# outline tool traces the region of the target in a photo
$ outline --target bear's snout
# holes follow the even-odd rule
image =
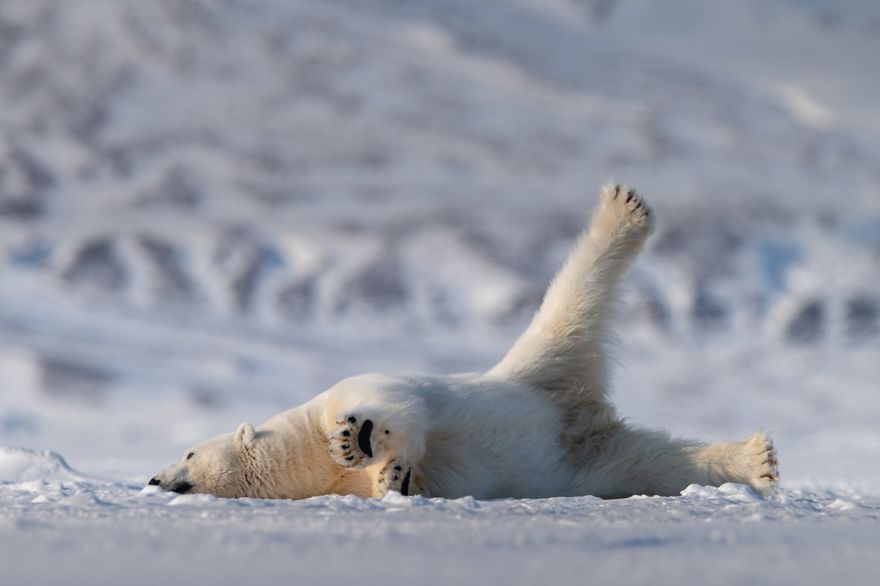
[[[191,491],[195,487],[192,483],[185,481],[167,481],[163,483],[158,476],[152,478],[148,481],[148,485],[153,486],[158,486],[162,489],[180,494],[185,494]]]

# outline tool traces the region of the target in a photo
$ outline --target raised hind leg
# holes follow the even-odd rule
[[[652,214],[646,203],[636,192],[621,185],[607,185],[600,191],[600,200],[589,229],[580,236],[566,262],[549,287],[542,304],[530,325],[502,360],[490,371],[489,375],[522,380],[540,388],[557,393],[564,403],[570,403],[574,418],[581,417],[583,409],[590,409],[589,417],[614,415],[606,399],[607,365],[605,349],[613,303],[619,281],[626,268],[635,257],[652,230]],[[591,427],[593,422],[582,422],[581,427]]]

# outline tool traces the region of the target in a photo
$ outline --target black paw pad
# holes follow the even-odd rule
[[[374,426],[372,420],[366,419],[363,423],[361,429],[358,434],[357,437],[358,446],[367,457],[372,457],[373,453],[371,443],[371,435]]]
[[[409,495],[411,475],[411,470],[408,470],[405,476],[401,486],[401,494],[405,496]]]

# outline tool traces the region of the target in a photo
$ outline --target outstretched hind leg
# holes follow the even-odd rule
[[[638,494],[671,496],[677,495],[690,484],[718,486],[728,482],[747,484],[763,496],[775,493],[779,477],[777,455],[771,439],[764,432],[758,432],[743,441],[709,444],[673,438],[662,432],[620,426],[608,437],[600,452],[585,469],[582,490],[587,493],[605,497],[623,497]]]

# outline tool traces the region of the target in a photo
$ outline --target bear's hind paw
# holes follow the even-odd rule
[[[603,186],[601,194],[605,204],[606,213],[623,217],[624,223],[649,228],[651,223],[651,210],[643,198],[634,190],[620,184],[611,184]]]
[[[750,483],[755,490],[763,495],[773,495],[777,489],[779,478],[778,459],[776,450],[772,441],[764,432],[758,432],[748,439],[745,443],[751,459],[750,474]]]

